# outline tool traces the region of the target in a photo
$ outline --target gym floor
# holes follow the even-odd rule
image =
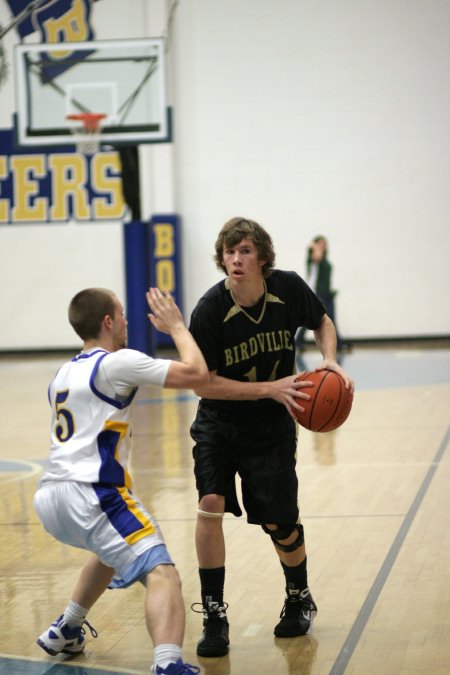
[[[319,435],[300,429],[298,451],[299,499],[307,546],[310,587],[319,610],[312,635],[290,639],[275,639],[273,633],[284,599],[283,577],[271,544],[261,529],[228,515],[224,519],[227,547],[225,600],[229,603],[230,655],[217,659],[197,659],[194,648],[201,633],[201,617],[189,608],[200,599],[194,541],[196,506],[189,429],[198,401],[191,392],[141,390],[134,411],[134,445],[132,467],[135,489],[159,521],[182,578],[186,610],[185,661],[199,665],[205,675],[371,675],[448,674],[450,670],[450,531],[448,524],[450,509],[450,341],[356,346],[342,357],[342,365],[357,384],[353,409],[345,425],[334,432]],[[86,652],[74,659],[47,656],[35,643],[36,637],[62,612],[87,553],[58,544],[44,532],[32,508],[32,498],[48,452],[49,407],[46,399],[48,382],[68,354],[0,355],[1,400],[0,411],[1,460],[0,539],[0,675],[82,675],[149,674],[153,649],[145,629],[142,586],[106,593],[90,611],[89,620],[100,635],[94,641],[88,631]],[[310,370],[319,362],[317,352],[307,347],[302,364]]]

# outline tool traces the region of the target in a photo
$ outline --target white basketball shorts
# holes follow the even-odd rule
[[[124,587],[144,578],[157,564],[173,564],[164,542],[163,536],[155,520],[139,500],[127,488],[75,482],[71,481],[43,481],[34,497],[34,508],[45,529],[55,538],[63,543],[94,552],[101,562],[116,571],[111,587]]]

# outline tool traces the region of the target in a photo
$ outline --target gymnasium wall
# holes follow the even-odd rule
[[[449,265],[450,233],[448,213],[449,155],[448,117],[450,48],[448,40],[449,4],[446,0],[237,0],[181,0],[176,4],[170,31],[169,89],[174,115],[174,142],[169,146],[140,146],[144,218],[159,212],[178,212],[183,222],[182,248],[184,303],[186,318],[204,290],[221,278],[212,261],[214,241],[223,222],[236,214],[254,218],[270,230],[275,242],[278,266],[304,274],[305,250],[309,239],[318,233],[328,236],[337,297],[337,315],[341,333],[351,339],[450,335]],[[124,265],[121,221],[97,223],[7,224],[0,226],[0,350],[65,348],[79,345],[66,321],[66,305],[76,290],[89,285],[109,286],[124,298]],[[96,39],[162,36],[172,4],[165,0],[100,0],[92,5]],[[0,89],[0,128],[9,128],[14,107],[13,74]],[[3,39],[11,67],[15,30]],[[0,23],[8,23],[8,7],[1,1]]]

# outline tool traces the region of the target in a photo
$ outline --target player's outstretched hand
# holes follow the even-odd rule
[[[148,315],[148,317],[154,327],[158,330],[171,335],[174,330],[184,326],[184,321],[181,313],[173,298],[168,291],[162,292],[157,288],[150,288],[146,295],[147,301],[151,311]]]

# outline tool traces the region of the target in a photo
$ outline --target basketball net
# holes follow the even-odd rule
[[[80,122],[79,125],[69,127],[72,133],[77,136],[83,136],[82,140],[77,140],[75,144],[77,152],[89,155],[98,152],[100,145],[101,123],[106,116],[104,113],[74,113],[66,116],[67,120]]]

